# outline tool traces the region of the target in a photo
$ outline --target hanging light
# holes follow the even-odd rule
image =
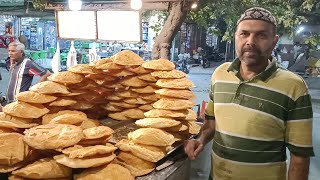
[[[82,1],[80,0],[68,0],[68,5],[70,10],[75,11],[77,11],[81,10],[82,5]]]
[[[193,9],[197,8],[197,2],[194,2],[191,6],[192,10]]]
[[[130,5],[133,10],[140,10],[142,6],[142,0],[131,0],[131,1]]]

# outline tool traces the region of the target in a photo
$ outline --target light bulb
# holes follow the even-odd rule
[[[197,8],[197,2],[194,2],[191,6],[192,10],[193,9]]]
[[[77,11],[81,10],[82,5],[82,1],[80,0],[68,0],[69,9],[73,11]]]
[[[140,0],[131,0],[131,3],[130,4],[132,9],[135,10],[140,10],[142,6],[142,1]]]

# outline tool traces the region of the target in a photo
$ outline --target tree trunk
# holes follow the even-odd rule
[[[190,10],[190,3],[185,0],[181,0],[178,2],[171,3],[171,7],[170,12],[168,18],[165,23],[163,28],[160,33],[155,39],[152,52],[152,59],[157,59],[161,58],[165,59],[169,59],[170,49],[172,41],[185,19],[187,14]]]

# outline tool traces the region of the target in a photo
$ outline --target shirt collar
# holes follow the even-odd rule
[[[13,63],[14,65],[19,64],[26,58],[23,56],[19,59],[19,60]]]
[[[279,67],[276,62],[276,59],[272,58],[272,59],[271,63],[267,66],[265,70],[256,76],[255,78],[259,79],[263,81],[266,81],[278,68]],[[236,58],[229,67],[227,71],[229,72],[231,71],[235,73],[239,78],[240,74],[240,66],[241,62],[239,58]]]

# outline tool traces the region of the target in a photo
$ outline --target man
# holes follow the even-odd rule
[[[50,74],[50,72],[46,69],[40,66],[33,61],[28,58],[26,58],[24,53],[25,47],[22,43],[18,42],[13,42],[9,44],[8,48],[8,52],[10,59],[11,64],[10,71],[10,75],[8,87],[7,94],[8,103],[12,102],[16,100],[15,97],[19,92],[27,91],[30,87],[34,76],[35,75],[41,76],[39,82],[45,81]]]
[[[212,76],[212,82],[209,102],[205,112],[206,119],[202,128],[198,139],[185,141],[185,151],[192,160],[201,152],[205,144],[213,138],[213,166],[214,180],[226,179],[237,180],[286,180],[287,176],[286,163],[286,148],[290,149],[290,164],[288,174],[288,180],[308,180],[310,156],[314,156],[312,144],[312,109],[310,97],[305,83],[302,78],[278,66],[275,59],[271,59],[271,54],[278,40],[276,33],[276,20],[269,11],[261,8],[251,8],[246,11],[238,21],[235,36],[237,58],[232,62],[224,63],[216,69]]]

